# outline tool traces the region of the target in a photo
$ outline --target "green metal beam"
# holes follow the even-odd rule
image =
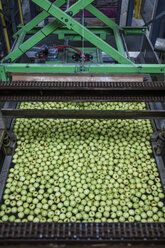
[[[14,48],[14,50],[18,49],[19,47],[23,42],[26,35],[26,31],[25,30],[21,30],[21,32],[19,36],[16,44]]]
[[[86,9],[88,11],[100,20],[110,28],[112,29],[117,28],[120,30],[122,30],[122,28],[118,25],[105,15],[99,10],[91,4],[87,6]]]
[[[117,64],[101,64],[99,65],[91,65],[90,68],[90,73],[129,73],[127,74],[132,73],[149,74],[164,74],[165,72],[165,65],[163,64],[135,64],[131,65]]]
[[[47,25],[30,38],[27,40],[22,44],[15,50],[8,55],[5,59],[6,60],[10,59],[11,61],[12,62],[19,58],[21,55],[25,53],[35,45],[52,33],[58,28],[61,27],[61,23],[58,22],[58,20],[55,20]],[[92,0],[86,0],[86,2],[83,6],[83,0],[80,0],[77,2],[68,9],[67,8],[66,12],[72,12],[73,14],[74,15],[78,13],[83,7],[94,1]],[[46,6],[46,7],[48,6],[43,4],[45,3],[44,2],[40,3],[43,6],[41,7]],[[50,3],[50,4],[52,7],[56,5]],[[66,13],[64,12],[62,11],[62,13]]]
[[[9,81],[7,80],[6,67],[5,66],[0,64],[0,77],[2,81]]]
[[[2,77],[2,81],[6,81],[6,73],[49,73],[54,74],[59,73],[63,74],[64,73],[77,73],[82,72],[81,69],[81,64],[53,64],[49,65],[45,64],[24,64],[15,63],[11,64],[0,64],[0,74]],[[86,64],[84,65],[85,69],[84,73],[125,73],[132,74],[130,73],[149,74],[164,74],[165,72],[165,65],[163,64],[156,64],[158,65],[152,64],[135,64],[131,65],[123,64],[99,64],[91,65]]]
[[[145,35],[146,33],[146,28],[144,27],[123,27],[123,31],[125,35]],[[100,26],[87,26],[88,29],[96,34],[105,34],[103,35],[109,34],[113,34],[114,32],[109,27],[105,26],[104,27]],[[63,33],[67,35],[68,34],[76,34],[73,30],[69,30],[65,27],[61,27],[60,29],[57,29],[52,33],[55,34]],[[31,30],[27,32],[27,35],[31,35],[36,33],[37,32],[42,29],[42,27],[36,26]]]
[[[125,49],[124,49],[122,40],[118,29],[116,28],[113,29],[115,38],[118,51],[119,51],[122,56],[126,56]]]
[[[120,63],[125,64],[133,64],[133,62],[120,54],[119,52],[97,36],[88,29],[76,21],[65,12],[64,12],[57,7],[53,5],[47,0],[43,0],[41,4],[40,0],[31,0],[39,6],[45,9],[48,13],[52,15],[60,21],[67,26],[68,29],[72,29],[73,30],[91,43],[103,51],[114,59]]]
[[[20,36],[21,31],[24,30],[27,32],[28,32],[38,25],[41,22],[49,16],[49,15],[45,10],[43,11],[32,20],[24,26],[20,29],[22,30],[20,30],[13,35],[13,38],[16,38],[19,34]],[[54,4],[58,7],[60,7],[65,4],[66,0],[57,0],[52,4]]]

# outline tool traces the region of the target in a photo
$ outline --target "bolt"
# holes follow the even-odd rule
[[[74,12],[70,11],[66,13],[70,16],[74,15],[73,14],[73,13]]]

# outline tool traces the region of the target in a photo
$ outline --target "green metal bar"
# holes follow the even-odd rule
[[[13,35],[13,38],[15,38],[20,34],[22,30],[26,30],[24,31],[28,32],[38,25],[41,22],[49,16],[49,15],[45,10],[43,11],[37,16],[32,20],[24,26],[23,25],[22,29],[17,32]],[[57,0],[52,4],[54,4],[58,7],[61,7],[64,3],[65,5],[66,0]]]
[[[146,34],[146,28],[142,27],[138,28],[140,27],[123,27],[124,34],[127,35],[142,35]],[[109,29],[109,27],[105,26],[106,27],[98,26],[93,27],[91,26],[87,27],[88,29],[96,34],[113,34],[113,30]],[[74,34],[76,33],[72,30],[68,30],[66,27],[61,27],[61,28],[54,31],[53,34],[63,33],[66,34]],[[27,32],[27,35],[31,35],[34,34],[42,29],[43,28],[38,26]]]
[[[53,32],[62,25],[56,20],[50,23],[26,41],[15,50],[6,57],[5,60],[10,59],[11,59],[11,62],[15,61],[17,59],[23,54],[35,45]],[[80,10],[80,9],[92,2],[94,1],[92,0],[86,0],[86,2],[84,6],[82,5],[83,0],[80,0],[77,2],[68,9],[65,11],[68,12],[68,11],[73,13],[73,15],[77,14]],[[50,4],[51,6],[55,6],[54,4]],[[45,6],[43,2],[42,3],[41,5]],[[63,10],[62,13],[64,13]]]
[[[12,63],[10,64],[6,64],[0,65],[0,73],[3,73],[4,70],[6,74],[8,72],[15,73],[13,72],[18,73],[75,73],[76,71],[76,66],[72,64],[53,64],[49,65],[45,64],[19,64]],[[5,81],[4,78],[3,76],[2,81]]]
[[[125,49],[124,49],[122,40],[118,29],[116,28],[113,29],[115,38],[118,51],[119,51],[122,56],[126,56]]]
[[[2,81],[7,81],[7,75],[5,69],[6,67],[2,65],[0,65],[0,77]]]
[[[14,63],[12,64],[1,64],[0,67],[0,71],[1,75],[3,74],[2,82],[3,81],[5,81],[5,73],[40,73],[62,73],[60,74],[67,73],[76,73],[81,72],[81,64],[52,64],[51,66],[46,64],[22,64]],[[151,74],[164,74],[165,72],[165,65],[163,64],[143,64],[145,65],[139,64],[128,65],[126,64],[101,64],[91,65],[85,64],[85,72],[82,73],[129,73],[129,74],[133,73],[146,74],[144,73]]]
[[[79,12],[81,10],[85,8],[87,7],[85,6],[87,6],[93,2],[95,1],[93,0],[79,0],[74,3],[76,4],[73,4],[70,8],[65,11],[65,12],[61,10],[63,12],[61,13],[72,12],[72,16],[73,16]],[[46,11],[48,12],[46,13],[50,13],[47,11],[51,8],[50,7],[56,6],[47,0],[42,0],[42,2],[39,0],[31,0],[35,3]]]
[[[163,64],[135,64],[131,65],[117,64],[101,64],[99,65],[91,65],[90,68],[90,73],[129,73],[127,74],[132,73],[149,74],[164,74],[165,72],[165,65]]]
[[[94,45],[99,48],[114,59],[120,63],[127,64],[133,64],[133,62],[128,59],[120,54],[119,52],[97,36],[88,29],[76,21],[74,19],[64,12],[57,7],[53,5],[47,0],[43,0],[42,3],[38,0],[31,0],[41,7],[48,11],[48,13],[49,13],[62,22],[66,25],[68,29],[72,29],[73,30]]]
[[[123,29],[125,34],[130,35],[128,34],[132,35],[132,34],[136,35],[143,34],[147,34],[147,29],[148,31],[147,27],[134,27],[130,26],[132,27],[124,27]]]
[[[66,28],[61,27],[61,28],[56,29],[52,34],[57,34],[61,35],[59,34],[66,35],[72,35],[76,34],[73,30],[69,30]],[[99,35],[106,35],[108,33],[114,34],[111,32],[109,32],[109,28],[106,28],[105,26],[105,30],[103,29],[101,29],[102,27],[99,29],[96,27],[97,28],[88,27],[89,29],[90,30],[96,34]],[[30,30],[27,34],[27,35],[31,35],[36,33],[37,32],[41,30],[41,27],[35,27],[34,29]]]
[[[122,28],[118,25],[105,15],[99,10],[91,4],[87,6],[86,9],[88,11],[91,13],[105,24],[110,28],[112,29],[117,28],[120,30],[122,30]]]
[[[26,31],[24,30],[22,30],[16,44],[14,48],[14,50],[18,49],[19,46],[23,43],[26,33]]]

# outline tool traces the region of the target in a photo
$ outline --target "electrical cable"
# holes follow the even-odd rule
[[[80,58],[83,58],[83,56],[82,51],[72,46],[63,45],[59,45],[59,46],[52,47],[51,49],[58,49],[69,48],[74,50],[79,54]],[[41,50],[41,51],[37,53],[37,57],[41,59],[45,59],[46,57],[43,50]],[[85,62],[89,61],[88,55],[87,57],[84,53],[84,63]]]

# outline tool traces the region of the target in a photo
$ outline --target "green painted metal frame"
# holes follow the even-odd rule
[[[118,51],[111,46],[106,42],[101,39],[87,28],[83,26],[83,25],[79,23],[70,16],[68,14],[69,10],[64,12],[59,8],[53,4],[52,4],[47,0],[43,0],[42,2],[38,0],[31,0],[36,4],[41,7],[51,15],[58,19],[61,22],[69,29],[73,30],[74,31],[88,41],[103,51],[117,61],[117,62],[125,64],[133,64],[132,60],[127,59],[125,55],[124,56]],[[93,14],[98,18],[102,20],[107,26],[108,23],[108,27],[112,29],[116,29],[120,28],[121,29],[118,25],[113,22],[112,21],[108,22],[109,18],[108,18],[93,6],[92,7],[93,11],[92,14]],[[84,6],[85,9],[87,7],[85,6],[84,5],[84,0],[79,0],[80,5]],[[85,1],[86,5],[87,5],[91,6],[88,0]],[[90,11],[90,8],[87,10]],[[91,2],[93,2],[93,1],[89,1]]]
[[[17,40],[14,50],[0,63],[0,75],[2,80],[5,81],[10,80],[8,73],[18,72],[19,73],[74,73],[79,72],[86,73],[155,73],[153,74],[161,73],[165,73],[165,65],[157,64],[135,64],[130,60],[126,56],[121,37],[120,32],[130,35],[135,34],[146,34],[146,28],[121,28],[91,4],[95,0],[79,0],[64,12],[60,8],[67,0],[57,0],[51,3],[47,0],[31,0],[43,9],[41,13],[31,21],[20,29],[14,36]],[[67,35],[81,37],[88,41],[116,60],[120,64],[85,64],[83,72],[82,69],[81,64],[50,64],[46,65],[40,64],[30,64],[12,63],[15,61],[23,54],[50,34],[58,34],[62,39]],[[106,24],[106,28],[93,27],[87,28],[76,21],[73,17],[75,15],[84,8],[91,12],[96,17]],[[106,37],[107,33],[113,34],[115,38],[118,51],[115,49],[102,39]],[[42,28],[36,26],[42,21],[50,15],[55,16],[55,20]],[[24,41],[26,34],[35,34],[26,41]]]
[[[30,38],[23,43],[8,55],[5,59],[6,60],[10,59],[10,62],[14,62],[16,60],[22,55],[25,53],[35,45],[53,32],[58,28],[61,27],[61,23],[60,23],[56,20],[44,27]],[[79,0],[67,10],[68,13],[68,11],[73,13],[73,16],[77,14],[83,7],[82,2],[84,0]],[[33,19],[30,23],[31,23],[31,28],[33,28],[35,23],[40,23],[40,21],[44,20],[43,15],[42,18],[39,16],[41,18],[36,18],[34,23]],[[55,6],[57,6],[55,5],[62,6],[63,5],[65,1],[63,0],[57,0],[54,4],[51,5]],[[22,28],[22,30],[26,30],[25,31],[30,29],[30,25],[28,23],[26,26]],[[93,2],[93,0],[86,0],[86,2],[85,6],[89,4],[91,2]],[[44,2],[42,0],[42,2],[44,6]],[[50,15],[48,12],[48,16]],[[56,2],[58,1],[58,4]]]
[[[122,54],[100,38],[89,30],[80,24],[67,14],[72,12],[73,16],[79,12],[79,11],[87,6],[89,11],[104,22],[110,28],[116,30],[121,28],[93,6],[89,4],[95,0],[85,0],[87,1],[79,0],[67,10],[64,12],[60,10],[58,6],[62,6],[63,2],[60,5],[58,0],[53,4],[46,0],[40,1],[32,0],[38,5],[44,9],[50,14],[51,14],[60,21],[62,20],[63,24],[65,24],[70,29],[71,29],[96,46],[105,52],[113,58],[120,63],[131,64],[133,62],[126,58],[125,54]],[[57,28],[59,24],[58,25],[57,19],[42,29],[29,39],[19,46],[15,47],[17,48],[7,56],[6,59],[10,59],[12,63],[17,59],[36,44],[50,34]],[[28,23],[28,29],[26,25],[21,32],[27,32],[30,27]],[[31,27],[33,27],[37,22],[37,20],[31,22]],[[43,17],[38,20],[41,21]],[[72,21],[73,25],[70,25]],[[64,22],[67,20],[68,23]]]
[[[122,27],[122,30],[125,35],[141,35],[146,34],[147,30],[147,27],[133,27],[125,26],[127,27]],[[99,33],[107,34],[111,34],[111,36],[114,32],[107,26],[87,26],[88,29],[96,34],[101,34]],[[62,28],[58,28],[51,34],[57,34],[61,32],[67,34],[75,34],[75,32],[74,31],[69,29],[64,26],[60,27]],[[30,30],[26,32],[26,34],[31,35],[32,35],[41,30],[43,28],[39,26],[36,26]],[[19,25],[18,28],[21,33],[22,29],[25,26]]]
[[[32,20],[24,26],[21,25],[22,28],[17,32],[13,35],[13,38],[15,38],[20,35],[21,31],[23,30],[27,33],[35,27],[41,22],[46,19],[49,15],[46,11],[43,11]],[[57,0],[53,2],[56,6],[60,7],[65,4],[66,0]]]
[[[32,64],[12,63],[6,64],[8,63],[4,64],[0,64],[0,72],[1,80],[4,81],[9,81],[11,76],[7,74],[10,73],[52,73],[62,73],[60,74],[67,73],[117,73],[122,74],[126,73],[127,74],[131,73],[131,74],[135,73],[148,74],[164,74],[165,72],[165,65],[163,64],[135,64],[131,65],[123,64],[102,64],[88,65],[84,65],[84,69],[82,72],[82,67],[81,65],[69,64]]]

